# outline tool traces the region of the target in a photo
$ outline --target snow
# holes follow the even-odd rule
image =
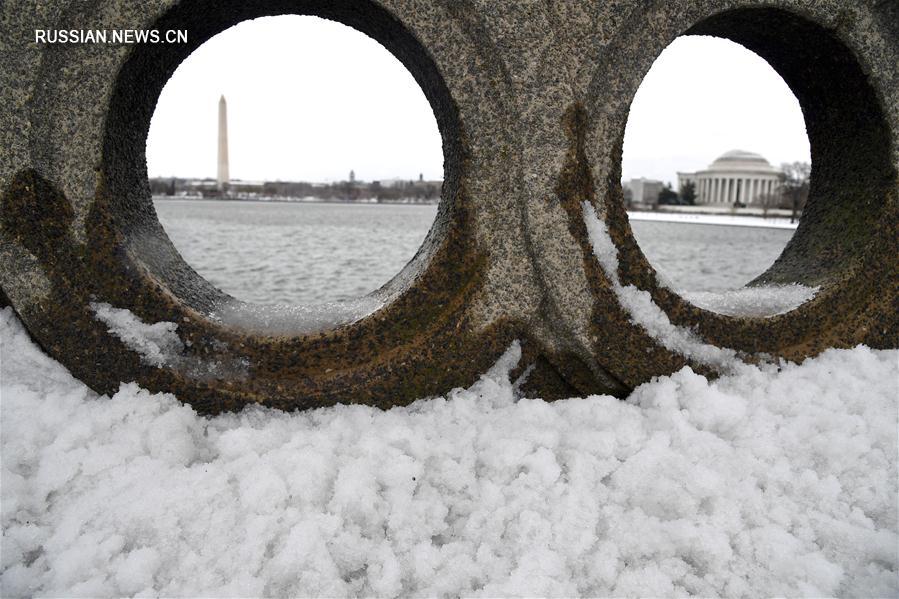
[[[93,302],[89,305],[99,320],[108,326],[108,331],[123,342],[125,346],[137,353],[144,364],[160,368],[164,366],[176,366],[189,376],[197,380],[209,380],[226,377],[243,377],[247,375],[250,363],[246,357],[223,361],[207,360],[202,357],[185,354],[186,345],[180,338],[176,332],[178,325],[173,322],[164,321],[148,324],[127,309],[114,307],[104,302]]]
[[[734,316],[759,317],[768,317],[788,312],[813,298],[819,292],[820,286],[810,287],[799,284],[775,285],[746,287],[722,292],[709,292],[679,291],[678,293],[690,302],[699,307],[719,313]]]
[[[640,289],[633,285],[622,285],[618,275],[618,265],[617,250],[608,232],[605,222],[599,219],[592,205],[586,201],[582,202],[583,217],[594,254],[612,285],[612,289],[622,306],[628,311],[631,321],[641,327],[664,347],[700,363],[726,370],[741,367],[735,350],[705,343],[691,330],[673,324],[663,310],[654,303],[649,292]]]
[[[178,360],[184,349],[184,345],[176,333],[177,324],[173,322],[159,322],[151,324],[145,323],[127,309],[116,308],[104,302],[90,304],[98,320],[109,326],[108,331],[121,340],[126,346],[139,354],[143,363],[161,368]]]
[[[112,398],[97,396],[33,344],[10,308],[0,312],[0,434],[2,438],[0,595],[13,596],[271,596],[510,596],[514,595],[891,596],[899,595],[897,515],[897,403],[899,392],[899,351],[830,350],[801,364],[749,366],[711,382],[688,368],[640,386],[626,401],[600,395],[554,402],[518,397],[508,374],[521,355],[517,344],[473,387],[387,411],[361,406],[343,406],[291,414],[258,408],[206,419],[168,394],[154,394],[126,382]]]
[[[636,221],[668,222],[707,225],[715,225],[785,229],[796,230],[798,222],[792,222],[790,218],[780,217],[768,217],[733,214],[709,214],[682,212],[660,212],[628,211],[628,219]],[[711,212],[713,207],[703,206],[696,208]],[[678,207],[682,210],[689,207]]]
[[[377,292],[353,299],[314,304],[296,305],[279,304],[269,305],[232,300],[219,305],[209,317],[226,325],[265,334],[275,335],[296,334],[309,334],[355,322],[381,308],[383,304],[381,293]]]
[[[617,249],[609,235],[605,222],[599,219],[591,203],[584,201],[582,205],[583,217],[594,254],[612,285],[613,292],[628,313],[632,322],[640,326],[665,348],[678,353],[698,363],[712,366],[725,371],[741,368],[737,353],[734,349],[707,344],[690,329],[673,324],[663,310],[653,302],[650,293],[633,285],[622,285],[619,278]],[[734,316],[761,316],[768,317],[790,311],[812,298],[819,291],[819,287],[812,288],[796,284],[749,287],[723,292],[695,292],[675,291],[699,307]],[[660,274],[661,283],[674,290],[671,283]]]

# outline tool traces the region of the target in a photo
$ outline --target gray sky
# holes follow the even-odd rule
[[[776,167],[785,162],[810,161],[809,146],[799,102],[784,81],[765,60],[730,40],[705,36],[685,36],[677,39],[662,52],[645,77],[633,100],[624,138],[622,178],[645,177],[672,182],[676,187],[676,172],[701,170],[726,151],[738,149],[760,153]]]
[[[372,39],[344,25],[308,16],[281,16],[246,21],[208,40],[181,64],[161,93],[146,144],[149,176],[215,177],[216,161],[217,104],[222,93],[228,101],[230,170],[232,178],[245,179],[328,181],[345,179],[352,168],[358,179],[416,178],[422,172],[426,179],[442,179],[442,153],[439,133],[431,108],[411,74],[389,52]],[[764,60],[730,41],[707,37],[689,37],[677,39],[657,60],[635,96],[625,136],[623,178],[643,176],[675,182],[675,171],[702,169],[723,152],[737,148],[761,153],[774,164],[810,158],[800,106],[786,85]]]
[[[419,173],[430,179],[441,179],[443,158],[440,137],[431,107],[413,77],[395,57],[376,41],[344,25],[314,17],[282,16],[243,22],[210,39],[191,54],[178,68],[160,95],[147,140],[148,169],[150,176],[216,176],[217,103],[222,93],[228,102],[230,177],[247,180],[268,179],[319,181],[345,179],[353,168],[358,179],[417,178]]]

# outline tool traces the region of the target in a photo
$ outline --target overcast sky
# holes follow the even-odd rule
[[[441,179],[443,159],[440,137],[431,107],[413,77],[395,57],[376,41],[344,25],[314,17],[282,16],[245,21],[223,32],[203,44],[180,65],[161,93],[146,144],[149,176],[216,176],[217,113],[220,94],[227,99],[230,177],[247,180],[345,180],[353,168],[358,179],[414,178]]]
[[[344,25],[312,17],[284,16],[246,21],[210,39],[183,62],[161,92],[146,144],[149,176],[215,177],[216,167],[217,105],[222,93],[228,101],[230,173],[233,179],[331,181],[345,179],[352,168],[360,180],[404,178],[442,179],[442,149],[432,109],[411,74],[389,52],[372,39]],[[656,61],[634,99],[625,136],[623,178],[646,177],[676,182],[675,171],[701,169],[730,148],[759,152],[773,163],[809,159],[808,143],[799,104],[784,82],[765,61],[730,41],[706,37],[687,37],[676,40]]]
[[[663,51],[646,76],[633,100],[624,138],[622,175],[625,180],[640,176],[676,183],[676,172],[702,170],[717,157],[729,150],[738,149],[759,153],[777,167],[783,162],[810,161],[809,144],[799,103],[782,78],[759,56],[728,40],[705,36],[685,36],[677,39]]]

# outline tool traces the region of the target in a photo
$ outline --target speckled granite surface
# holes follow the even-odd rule
[[[622,306],[618,286],[644,290],[672,327],[752,361],[772,356],[798,360],[832,346],[897,346],[897,169],[899,154],[899,10],[896,3],[782,0],[776,9],[754,0],[585,1],[461,1],[255,2],[89,0],[57,5],[21,0],[0,8],[0,301],[11,304],[40,345],[91,387],[107,392],[132,379],[151,390],[167,390],[206,413],[257,402],[291,410],[342,402],[392,406],[473,382],[513,341],[522,340],[526,391],[549,398],[600,392],[624,395],[637,384],[685,365],[710,373],[714,367],[661,339]],[[182,59],[210,36],[244,19],[298,11],[342,21],[386,45],[414,74],[434,108],[444,141],[446,179],[438,219],[418,255],[393,281],[367,299],[338,307],[286,309],[276,314],[236,302],[203,280],[177,254],[155,217],[146,177],[144,146],[150,118],[162,86]],[[767,318],[741,318],[708,312],[691,305],[659,283],[631,234],[620,195],[621,144],[630,101],[654,59],[676,36],[687,33],[725,36],[760,54],[784,77],[803,106],[814,164],[809,206],[797,233],[778,261],[753,284],[797,282],[822,288],[813,300],[788,313]],[[41,45],[33,43],[35,29],[187,29],[188,44]],[[127,311],[145,324],[174,322],[175,353],[153,362],[97,316],[97,304]],[[618,281],[604,271],[593,252],[584,218],[584,202],[591,206],[617,249]]]

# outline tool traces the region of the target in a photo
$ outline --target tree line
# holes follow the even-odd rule
[[[374,201],[387,203],[405,201],[425,203],[434,203],[440,199],[442,181],[411,180],[391,181],[389,185],[376,181],[367,182],[353,181],[344,181],[329,183],[278,181],[252,182],[232,181],[224,191],[219,189],[214,179],[170,178],[151,178],[149,182],[151,194],[155,196],[180,196],[212,198],[247,198],[258,197],[291,199],[310,198],[325,201]]]

